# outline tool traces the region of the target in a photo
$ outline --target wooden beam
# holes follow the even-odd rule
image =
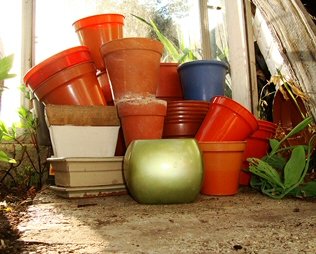
[[[289,71],[289,78],[299,83],[303,91],[311,97],[311,102],[306,105],[311,108],[314,118],[316,118],[316,111],[315,107],[316,103],[316,34],[316,28],[314,23],[311,19],[300,0],[252,0],[253,2],[260,11],[268,25],[270,31],[278,46],[280,52]]]

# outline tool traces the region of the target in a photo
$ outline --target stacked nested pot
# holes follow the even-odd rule
[[[114,102],[117,108],[119,117],[120,117],[126,147],[134,140],[143,139],[160,139],[162,136],[164,118],[166,114],[166,101],[162,100],[156,98],[156,92],[159,82],[159,73],[160,61],[163,50],[163,45],[158,41],[146,38],[134,37],[136,38],[126,38],[114,40],[101,46],[101,51],[109,76],[113,93]]]

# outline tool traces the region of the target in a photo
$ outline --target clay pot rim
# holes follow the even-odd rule
[[[173,105],[192,105],[190,104],[195,105],[208,105],[211,103],[207,101],[197,100],[179,100],[177,101],[171,101],[170,103]]]
[[[181,119],[185,118],[192,119],[202,119],[202,121],[205,117],[205,114],[174,114],[174,115],[167,113],[166,116],[167,119]]]
[[[181,64],[178,68],[178,72],[183,69],[186,68],[193,66],[200,65],[218,65],[224,67],[227,72],[229,68],[228,64],[222,61],[216,60],[196,60],[188,62]]]
[[[81,29],[88,27],[93,26],[104,24],[111,24],[115,23],[124,25],[124,20],[125,16],[121,14],[113,13],[108,13],[106,14],[101,14],[89,16],[82,18],[74,22],[72,25],[75,29],[76,32]]]
[[[160,41],[148,38],[142,37],[129,37],[125,38],[122,38],[109,41],[102,45],[100,49],[103,56],[103,57],[116,51],[125,50],[148,50],[153,51],[161,55],[162,55],[164,49],[163,45]]]
[[[205,141],[198,141],[199,146],[202,151],[205,152],[228,151],[226,152],[233,151],[238,151],[243,152],[246,148],[247,141],[209,141],[211,142]]]
[[[154,116],[165,116],[166,114],[166,102],[162,100],[152,98],[148,98],[148,100],[144,99],[140,99],[120,101],[116,103],[117,110],[120,117],[133,116],[131,115]],[[146,112],[144,112],[144,107],[146,107]]]
[[[192,120],[187,119],[171,120],[167,119],[167,121],[165,118],[165,124],[173,124],[177,125],[180,124],[184,124],[184,123],[186,124],[191,123],[200,125],[201,124],[203,119],[202,120],[194,119],[196,120],[190,119]]]
[[[253,132],[258,129],[258,122],[254,115],[247,109],[239,103],[234,100],[229,98],[225,96],[215,96],[211,101],[211,107],[213,104],[217,105],[221,105],[219,106],[225,107],[241,117],[247,124],[251,128]]]
[[[160,65],[162,67],[177,66],[175,67],[179,66],[179,63],[173,62],[161,62]]]
[[[199,112],[203,113],[208,112],[209,108],[205,107],[176,107],[178,108],[174,107],[175,108],[171,107],[171,109],[169,106],[168,111],[169,112],[175,112],[173,113],[180,112]]]
[[[78,46],[76,47],[70,48],[53,55],[31,68],[26,74],[23,79],[25,84],[33,90],[44,81],[52,76],[58,72],[77,64],[89,62],[93,62],[88,46]]]

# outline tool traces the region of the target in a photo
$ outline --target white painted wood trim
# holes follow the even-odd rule
[[[251,83],[249,66],[248,53],[247,33],[246,29],[244,8],[244,4],[243,0],[225,0],[226,17],[228,38],[229,54],[230,71],[232,82],[232,96],[234,100],[235,100],[251,111],[253,111],[252,107],[251,92]]]

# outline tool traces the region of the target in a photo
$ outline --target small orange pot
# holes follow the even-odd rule
[[[214,96],[211,101],[209,110],[204,119],[195,137],[199,142],[214,141],[243,141],[253,133],[258,128],[258,124],[256,119],[254,115],[247,109],[237,102],[227,97],[223,96]]]
[[[122,38],[123,34],[124,16],[120,14],[101,14],[83,18],[74,22],[73,25],[78,36],[81,44],[86,46],[90,49],[93,60],[98,70],[105,71],[105,66],[102,56],[100,52],[100,49],[103,44],[112,40]]]
[[[243,159],[243,154],[246,147],[246,141],[224,141],[222,142],[199,142],[199,147],[203,153],[204,171],[204,178],[201,191],[202,194],[211,195],[233,195],[238,192],[239,182],[239,177]]]
[[[155,97],[159,81],[160,58],[161,58],[163,50],[163,45],[158,41],[146,38],[136,37],[138,38],[127,38],[114,40],[104,44],[100,49],[106,63],[106,67],[109,75],[112,87],[114,99],[116,102],[120,100],[137,96],[141,96],[145,97],[148,96]]]
[[[137,99],[121,101],[116,104],[118,112],[121,122],[121,126],[123,130],[124,137],[126,148],[133,140],[144,139],[158,139],[162,138],[162,134],[163,130],[164,120],[166,113],[166,101],[156,99],[152,98],[145,98],[143,99]]]

